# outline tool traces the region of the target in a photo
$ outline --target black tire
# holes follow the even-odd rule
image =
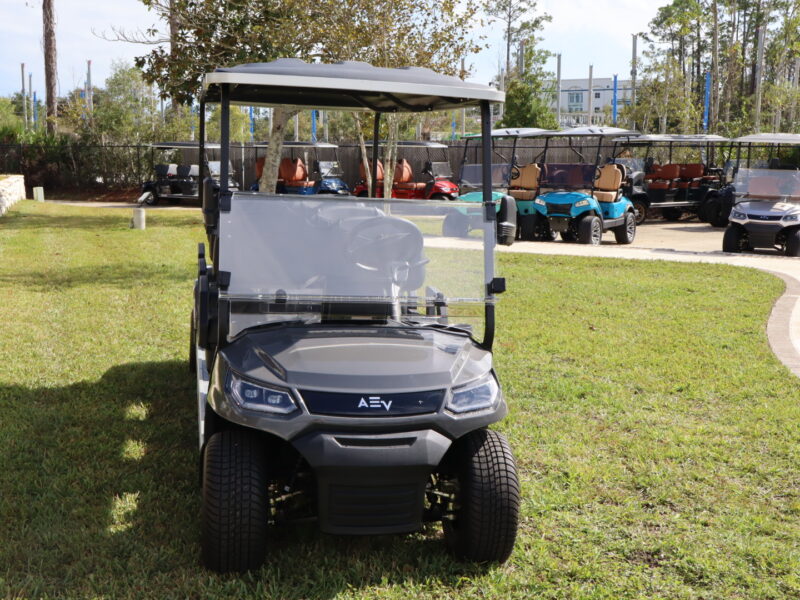
[[[203,479],[201,525],[202,563],[209,569],[219,572],[242,572],[259,568],[264,562],[267,546],[269,512],[267,459],[265,445],[257,434],[248,431],[232,430],[218,432],[211,436],[206,445],[203,458]]]
[[[625,213],[624,224],[613,229],[615,239],[618,244],[630,244],[634,241],[636,234],[636,218],[633,212],[631,211]]]
[[[667,207],[660,210],[663,218],[667,221],[674,222],[679,221],[683,214],[683,211],[679,208],[671,207]]]
[[[599,217],[592,215],[587,215],[578,223],[578,242],[582,244],[595,245],[599,245],[602,240],[602,224]]]
[[[719,228],[726,227],[729,222],[729,218],[731,210],[731,203],[729,200],[718,197],[714,198],[714,205],[708,209],[709,221],[712,226]]]
[[[785,256],[796,257],[800,256],[800,229],[796,229],[786,234]]]
[[[571,229],[566,231],[560,232],[560,236],[563,242],[573,243],[577,241],[577,235]]]
[[[148,191],[143,194],[142,199],[140,205],[152,206],[158,204],[158,198],[153,191]]]
[[[635,214],[635,223],[637,226],[642,224],[646,220],[648,211],[648,206],[647,202],[641,199],[631,199]]]
[[[442,227],[444,236],[449,237],[467,237],[470,229],[470,221],[468,216],[456,211],[448,214],[445,218]]]
[[[528,215],[518,214],[518,225],[519,239],[525,241],[534,241],[536,238],[537,215],[532,214]]]
[[[196,339],[195,316],[193,311],[190,316],[190,336],[189,359],[189,364],[188,366],[190,373],[197,373],[196,348]]]
[[[743,228],[738,225],[730,224],[726,229],[723,236],[722,248],[723,252],[734,253],[738,253],[746,251],[750,249],[747,240],[747,235]]]
[[[478,429],[467,434],[455,442],[452,466],[459,483],[455,519],[443,521],[444,537],[449,549],[459,558],[479,562],[505,562],[511,554],[516,538],[519,517],[520,489],[514,459],[508,443],[502,434],[486,429]]]

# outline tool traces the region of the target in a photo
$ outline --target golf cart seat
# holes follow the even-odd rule
[[[395,165],[394,178],[394,184],[400,189],[406,189],[413,190],[425,188],[425,183],[423,182],[418,183],[414,182],[413,173],[411,166],[406,159],[399,159]]]
[[[511,184],[519,189],[510,189],[508,194],[517,200],[533,200],[536,196],[538,191],[541,169],[537,163],[530,163],[519,168],[518,173],[518,177],[511,180]]]
[[[681,189],[699,187],[705,171],[704,165],[700,163],[691,163],[687,164],[679,164],[679,179],[676,183],[676,186]]]
[[[165,164],[155,164],[154,169],[155,175],[159,178],[167,177],[169,169],[169,165]]]
[[[677,164],[670,164],[659,166],[654,164],[653,169],[650,173],[646,174],[645,179],[648,183],[648,190],[654,190],[658,189],[667,190],[674,187],[674,180],[680,176],[680,166]]]
[[[281,160],[279,168],[279,178],[285,185],[293,187],[313,187],[314,181],[307,181],[307,169],[301,158],[293,159],[286,157]]]
[[[378,160],[377,162],[376,177],[377,182],[382,182],[384,178],[384,167],[382,161]],[[364,169],[364,165],[363,161],[359,161],[359,170],[360,176],[362,180],[366,180],[367,177]],[[369,161],[369,166],[371,172],[372,169],[372,163],[373,162]]]
[[[623,172],[613,164],[607,164],[599,169],[599,176],[595,182],[593,195],[599,202],[615,202],[618,198],[623,178]]]
[[[178,165],[174,163],[170,163],[168,166],[167,175],[169,177],[176,177],[178,173]]]
[[[182,179],[186,179],[190,176],[191,166],[189,165],[178,165],[176,171],[177,177]]]
[[[199,165],[195,164],[190,165],[188,176],[192,178],[198,178],[199,176]]]

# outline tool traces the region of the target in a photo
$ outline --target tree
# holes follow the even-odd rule
[[[53,4],[53,0],[43,0],[43,34],[45,78],[46,95],[47,117],[46,121],[48,133],[54,133],[56,129],[57,111],[57,61],[55,27],[55,16]]]
[[[506,42],[506,53],[505,72],[507,76],[512,71],[511,62],[512,48],[518,40],[530,37],[542,28],[543,24],[551,19],[549,15],[545,14],[534,16],[537,6],[538,0],[486,0],[483,5],[486,13],[491,19],[501,22],[504,28],[504,35]]]
[[[524,46],[524,58],[521,62],[522,70],[516,69],[511,71],[512,77],[507,85],[506,98],[502,120],[497,124],[502,127],[539,127],[553,130],[559,126],[548,100],[555,94],[552,85],[553,75],[544,70],[544,64],[551,54],[547,51],[536,48],[537,38],[531,34]]]

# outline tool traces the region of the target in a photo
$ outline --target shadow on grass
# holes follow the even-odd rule
[[[0,386],[0,540],[0,596],[196,597],[201,591],[228,595],[291,598],[329,598],[349,588],[431,581],[456,586],[462,578],[479,575],[486,568],[454,562],[445,552],[443,542],[420,535],[370,538],[345,538],[321,535],[314,525],[278,529],[267,566],[255,574],[220,577],[204,571],[199,564],[199,493],[194,386],[183,361],[124,364],[108,370],[98,381],[87,381],[61,387],[26,388],[12,385]]]
[[[153,263],[145,265],[133,263],[121,264],[97,265],[41,271],[34,270],[16,271],[9,274],[0,273],[0,286],[4,287],[9,286],[13,289],[28,288],[24,291],[51,292],[55,289],[67,289],[85,286],[118,286],[129,290],[138,285],[156,285],[174,282],[191,282],[193,274],[191,270],[173,265],[158,264],[158,257],[154,257]]]
[[[58,230],[71,229],[107,231],[112,230],[128,230],[133,212],[126,209],[114,208],[101,209],[85,207],[65,207],[59,206],[59,214],[48,214],[33,212],[12,211],[0,220],[0,231],[57,229]],[[199,226],[202,222],[202,215],[199,209],[195,212],[181,211],[149,211],[147,224],[151,227],[156,226],[162,223],[172,227],[178,226]],[[99,209],[104,214],[97,214]]]

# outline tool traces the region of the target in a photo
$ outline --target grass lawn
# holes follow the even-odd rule
[[[186,365],[195,247],[203,238],[199,211],[150,211],[147,231],[130,230],[128,210],[77,208],[24,201],[0,219],[0,573],[0,597],[131,598],[665,598],[797,598],[800,593],[800,384],[769,352],[765,321],[784,284],[767,274],[723,266],[501,254],[498,262],[510,285],[500,304],[496,361],[512,412],[501,425],[515,449],[523,486],[523,513],[518,543],[508,564],[484,566],[458,563],[446,555],[437,527],[415,536],[349,538],[320,535],[312,524],[277,533],[274,559],[257,574],[219,577],[199,568],[199,511],[194,384]]]

